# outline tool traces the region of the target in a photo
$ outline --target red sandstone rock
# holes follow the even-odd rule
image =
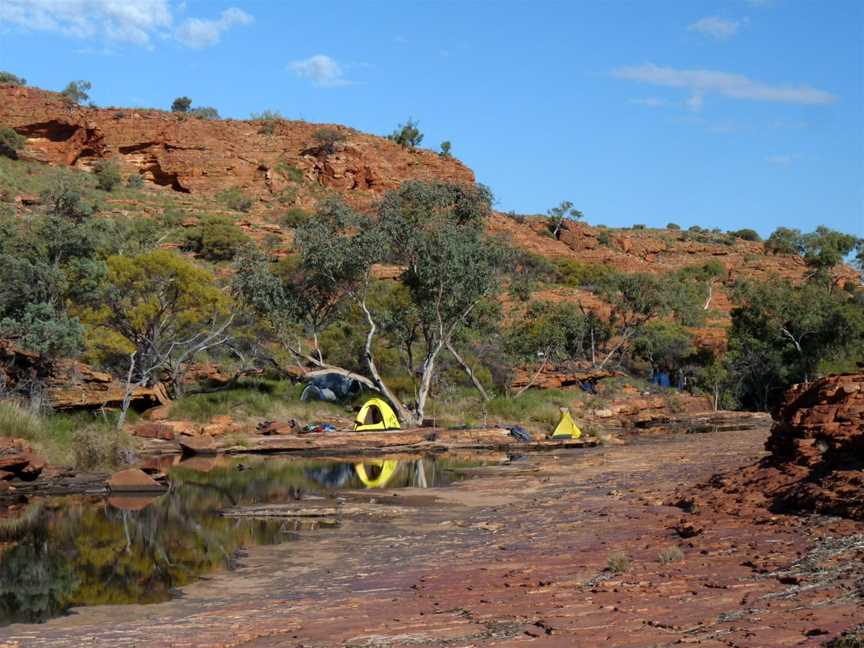
[[[213,437],[208,434],[203,434],[199,436],[189,437],[183,437],[179,440],[179,444],[184,453],[191,454],[215,454],[218,450],[217,445]]]
[[[140,438],[159,439],[171,441],[176,436],[170,426],[157,422],[146,422],[137,425],[133,428],[132,435]]]
[[[136,492],[159,491],[164,490],[164,487],[151,477],[138,468],[131,468],[113,474],[106,484],[112,492]]]

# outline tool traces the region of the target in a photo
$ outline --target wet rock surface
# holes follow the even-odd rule
[[[153,605],[85,608],[41,626],[11,626],[0,630],[1,644],[11,646],[305,646],[592,646],[818,646],[860,623],[864,577],[864,524],[845,519],[764,514],[757,518],[699,504],[703,491],[694,485],[762,458],[768,429],[657,437],[622,446],[581,450],[531,458],[539,469],[471,480],[452,488],[378,493],[375,500],[405,512],[387,518],[347,518],[326,533],[299,531],[293,543],[250,550],[237,569],[184,588],[182,599]],[[682,490],[693,500],[689,505],[676,499]]]

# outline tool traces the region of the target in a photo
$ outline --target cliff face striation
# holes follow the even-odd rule
[[[769,453],[763,460],[732,475],[714,477],[713,484],[718,489],[713,498],[724,508],[766,508],[778,513],[816,513],[843,517],[860,521],[864,520],[864,373],[831,375],[806,385],[798,385],[789,390],[783,402],[773,413],[775,422],[765,448]]]
[[[474,182],[474,173],[459,161],[424,150],[409,150],[386,139],[364,134],[349,128],[285,120],[262,121],[206,120],[154,109],[86,108],[67,104],[60,95],[31,87],[0,86],[0,123],[27,137],[26,156],[52,164],[89,168],[100,159],[113,158],[126,174],[138,172],[146,181],[184,193],[211,194],[234,187],[264,202],[275,199],[288,185],[284,173],[301,174],[313,186],[336,191],[356,207],[368,207],[389,190],[410,179]],[[337,130],[344,139],[333,151],[320,144],[314,134],[324,127]]]

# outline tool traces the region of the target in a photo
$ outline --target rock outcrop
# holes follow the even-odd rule
[[[7,482],[15,478],[25,481],[33,481],[39,476],[46,465],[46,461],[34,453],[32,447],[25,441],[21,439],[7,438],[0,437],[0,482]]]
[[[38,354],[19,349],[7,340],[0,340],[0,392],[28,395],[35,389],[41,392],[50,407],[57,410],[95,409],[103,407],[119,407],[124,397],[125,386],[109,374],[95,370],[86,364],[72,360],[63,360],[49,364]],[[163,386],[137,388],[133,394],[132,406],[137,409],[143,409],[168,402],[169,398]]]
[[[323,126],[302,121],[279,120],[275,121],[204,120],[178,113],[149,109],[104,109],[70,106],[60,95],[31,87],[0,86],[0,124],[11,127],[28,139],[22,155],[48,163],[90,169],[99,159],[115,159],[126,174],[137,173],[146,181],[181,193],[214,194],[229,188],[240,188],[249,196],[265,202],[276,201],[285,190],[294,190],[298,184],[291,179],[302,180],[299,202],[312,201],[316,192],[335,190],[354,206],[365,207],[375,203],[386,191],[398,187],[405,179],[446,180],[473,183],[475,174],[457,160],[440,156],[431,151],[407,149],[383,138],[365,134],[343,126],[325,126],[340,131],[345,141],[329,151],[316,142],[315,133]]]
[[[749,509],[764,508],[781,513],[816,513],[843,517],[855,520],[864,520],[864,373],[829,375],[810,384],[794,386],[773,413],[775,422],[765,448],[771,453],[758,463],[728,476],[716,476],[712,481],[715,491],[710,498],[722,508]]]

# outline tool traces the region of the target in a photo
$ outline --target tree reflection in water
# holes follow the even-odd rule
[[[455,474],[440,469],[443,462],[428,459],[400,462],[369,461],[363,464],[248,458],[237,460],[218,459],[204,471],[185,468],[182,463],[171,469],[168,492],[148,502],[133,497],[97,498],[54,498],[33,504],[18,518],[0,519],[0,543],[10,543],[5,549],[0,545],[0,624],[42,622],[78,605],[153,603],[171,599],[174,590],[205,574],[233,568],[238,550],[246,546],[278,543],[288,539],[277,522],[221,517],[218,511],[229,506],[276,502],[301,497],[307,492],[325,493],[342,488],[365,488],[356,466],[378,480],[375,487],[436,486],[454,480]]]

